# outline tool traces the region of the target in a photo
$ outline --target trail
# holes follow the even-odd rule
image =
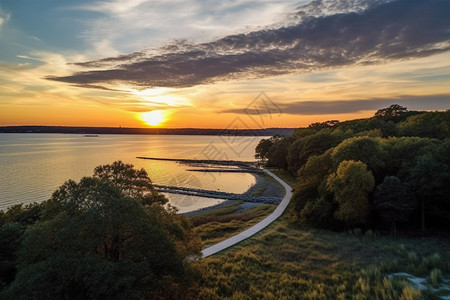
[[[277,176],[264,168],[264,172],[271,176],[281,184],[285,188],[286,192],[285,196],[275,210],[267,217],[261,221],[250,228],[232,237],[214,245],[207,248],[202,251],[202,257],[204,258],[213,255],[222,251],[230,247],[235,245],[259,232],[281,216],[287,207],[289,203],[292,196],[291,187],[285,182]]]

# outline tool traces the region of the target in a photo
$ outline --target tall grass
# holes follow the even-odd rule
[[[199,299],[399,299],[408,300],[428,298],[433,299],[432,293],[422,293],[409,283],[406,278],[388,276],[395,272],[407,272],[416,276],[430,276],[430,282],[436,284],[449,276],[450,248],[450,240],[441,238],[407,238],[375,235],[373,232],[356,234],[340,233],[303,227],[293,221],[291,205],[281,218],[253,237],[220,254],[196,262],[203,273],[203,280],[200,285]],[[211,242],[220,234],[225,235],[247,225],[252,221],[234,220],[227,222],[218,222],[225,219],[226,214],[219,213],[218,218],[211,222],[203,223],[196,228]]]

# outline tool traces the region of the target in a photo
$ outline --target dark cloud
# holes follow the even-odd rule
[[[369,110],[373,111],[390,106],[392,104],[399,104],[406,107],[410,110],[445,110],[450,109],[450,94],[447,95],[413,96],[405,96],[393,98],[383,98],[341,101],[307,101],[287,103],[277,103],[279,110],[284,114],[307,115],[340,114],[354,113]],[[254,115],[263,115],[268,113],[266,103],[256,103],[252,106],[245,109],[231,109],[220,111],[224,113],[249,114]]]
[[[450,0],[403,0],[390,2],[372,1],[340,0],[342,1],[314,1],[303,7],[290,17],[289,24],[278,28],[266,29],[243,34],[228,36],[212,42],[195,45],[182,41],[160,49],[160,53],[141,51],[117,57],[76,64],[91,69],[63,77],[49,77],[48,79],[84,86],[96,86],[125,82],[139,88],[162,87],[186,87],[220,81],[244,78],[259,78],[299,72],[299,73],[358,64],[377,64],[389,61],[422,57],[450,50]]]

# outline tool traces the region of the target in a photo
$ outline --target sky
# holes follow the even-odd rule
[[[450,110],[450,0],[308,0],[294,1],[272,0],[208,0],[89,0],[0,0],[0,126],[25,125],[196,128],[247,128],[298,127],[326,120],[344,120],[374,116],[375,111],[395,103],[413,110]]]

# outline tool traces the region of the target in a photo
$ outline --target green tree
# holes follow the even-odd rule
[[[396,122],[400,121],[402,116],[403,115],[408,112],[407,108],[399,105],[397,104],[393,104],[387,108],[381,109],[376,112],[374,116],[387,122],[387,121],[391,121]]]
[[[195,273],[190,264],[190,258],[200,255],[201,246],[198,238],[193,232],[190,222],[184,217],[164,208],[162,200],[148,204],[147,198],[126,188],[122,190],[119,183],[108,178],[99,176],[82,178],[79,183],[69,180],[59,188],[45,204],[42,221],[30,226],[25,233],[21,248],[18,253],[19,267],[18,273],[14,281],[0,296],[9,299],[17,297],[35,299],[107,299],[176,298],[183,297],[195,283]],[[149,182],[142,175],[135,180]],[[122,179],[128,174],[115,174]],[[127,173],[128,168],[122,168],[123,172]]]
[[[444,192],[449,189],[447,188],[450,170],[448,165],[441,163],[431,154],[426,154],[418,158],[416,165],[411,170],[405,181],[405,184],[408,188],[411,194],[415,196],[419,203],[421,230],[426,231],[426,215],[432,213],[433,208],[438,211],[449,206],[448,201],[448,195]],[[439,206],[443,207],[440,210]]]
[[[265,162],[267,160],[267,156],[270,149],[273,144],[273,139],[269,138],[271,139],[262,139],[258,144],[255,149],[255,158],[260,160],[263,162]]]
[[[411,116],[404,121],[398,124],[400,135],[411,136],[426,137],[444,139],[450,137],[450,110],[448,110],[444,112],[430,112],[422,113],[415,115]]]
[[[307,202],[303,209],[300,213],[300,219],[302,223],[310,225],[315,227],[322,228],[335,228],[340,225],[335,221],[337,220],[333,217],[333,213],[336,209],[336,205],[333,202],[333,195],[326,188],[326,184],[327,182],[326,177],[320,184],[318,188],[318,198],[312,200]]]
[[[294,191],[293,197],[292,199],[295,207],[296,214],[300,216],[301,211],[302,211],[307,203],[315,201],[316,199],[320,197],[319,190],[320,185],[329,174],[332,165],[331,160],[331,149],[322,154],[310,156],[305,165],[301,167],[298,173],[298,179]]]
[[[343,161],[348,160],[360,161],[367,165],[367,166],[375,175],[381,181],[383,173],[384,163],[384,153],[382,148],[378,139],[370,137],[353,137],[345,140],[334,148],[332,155],[334,165],[337,166]]]
[[[147,173],[143,168],[139,170],[135,169],[132,164],[126,164],[120,161],[116,161],[109,165],[102,165],[95,168],[94,173],[94,178],[106,179],[111,181],[118,187],[124,195],[140,200],[144,204],[160,203],[164,204],[168,201],[164,196],[158,193],[153,187],[152,182]]]
[[[290,146],[293,142],[294,138],[290,136],[286,137],[282,137],[275,141],[271,147],[267,155],[268,159],[267,166],[271,167],[275,167],[287,170],[288,166],[287,158],[288,150]]]
[[[337,131],[332,133],[326,130],[323,130],[311,135],[301,138],[296,139],[291,145],[288,150],[287,160],[288,164],[288,168],[292,175],[296,175],[301,166],[303,166],[311,155],[316,155],[324,153],[327,150],[339,144],[344,138],[343,132]]]
[[[334,193],[334,199],[339,205],[339,207],[335,214],[336,218],[343,221],[348,225],[365,224],[368,218],[370,210],[368,195],[373,189],[374,185],[374,178],[371,172],[367,168],[366,164],[359,161],[341,161],[336,172],[329,176],[327,182],[327,189]]]
[[[394,236],[396,233],[396,224],[401,221],[407,221],[410,214],[414,207],[412,201],[408,198],[406,189],[398,178],[394,176],[387,176],[380,185],[377,186],[374,196],[374,208],[377,210],[384,221],[391,225]]]
[[[40,220],[42,205],[37,203],[33,203],[27,205],[19,204],[11,206],[5,211],[0,211],[0,232],[0,290],[1,290],[12,282],[16,276],[18,260],[17,259],[17,252],[20,247],[24,232],[28,226],[34,224]]]
[[[418,157],[430,152],[438,146],[438,140],[428,138],[410,137],[400,137],[398,138],[381,139],[381,144],[384,152],[385,152],[385,167],[386,174],[397,176],[402,182],[407,177],[410,171],[415,165]]]
[[[17,223],[24,227],[35,223],[40,220],[41,211],[42,209],[42,205],[38,203],[32,203],[26,205],[22,204],[18,204],[10,206],[6,211],[7,212],[0,211],[0,217],[1,223]]]
[[[16,252],[19,248],[24,230],[21,227],[19,223],[7,223],[0,227],[0,291],[14,280],[17,272],[17,257]]]
[[[308,128],[319,129],[329,128],[334,126],[338,124],[339,122],[339,120],[327,120],[329,121],[321,122],[316,122],[309,125]]]

